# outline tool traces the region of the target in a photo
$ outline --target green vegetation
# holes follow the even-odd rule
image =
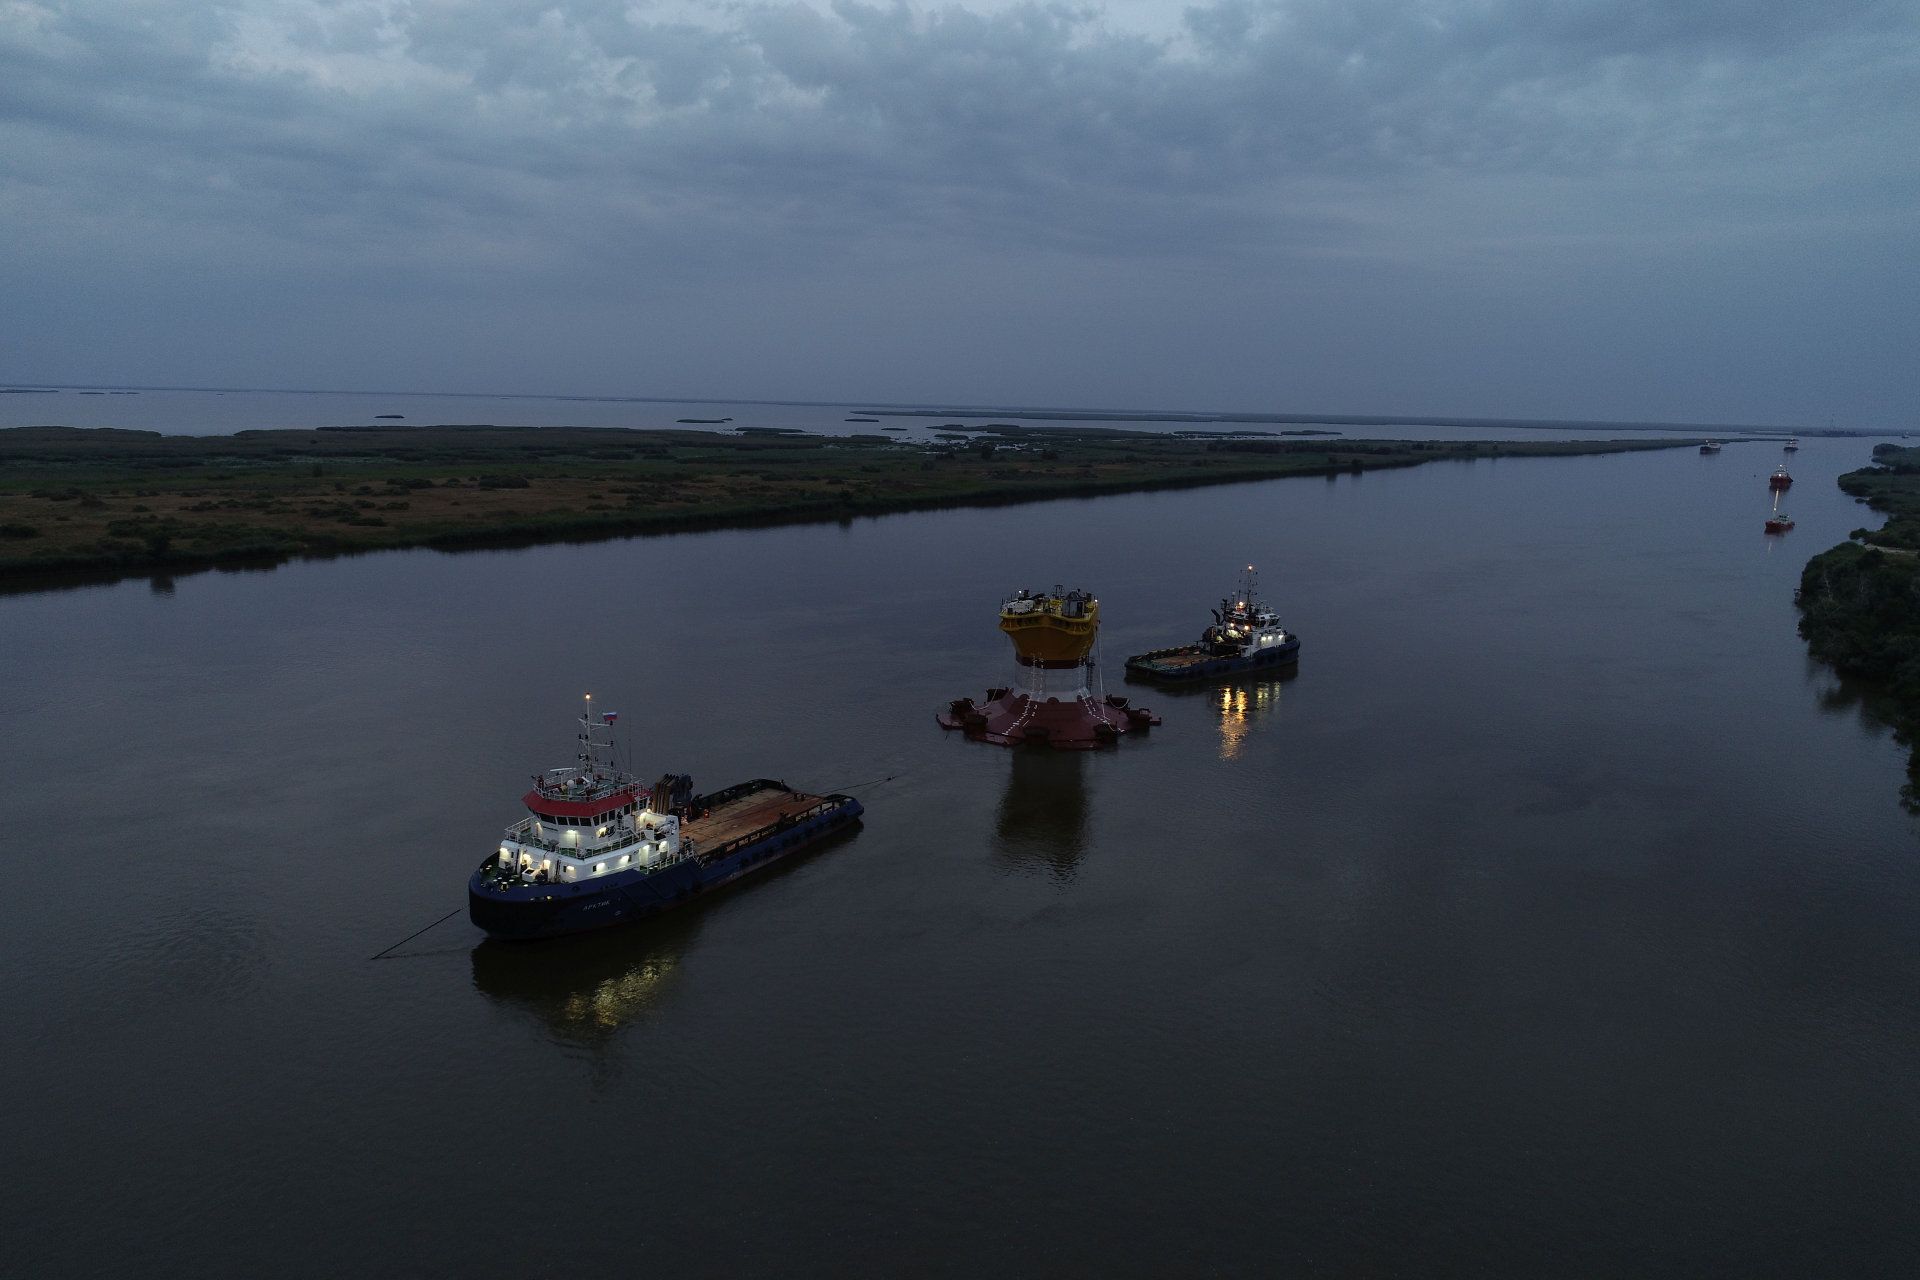
[[[1109,429],[994,426],[931,445],[879,434],[834,437],[770,430],[729,433],[665,430],[393,426],[244,432],[228,436],[169,436],[143,431],[49,427],[0,429],[0,590],[29,588],[76,576],[107,576],[412,546],[494,546],[757,524],[828,520],[936,507],[984,505],[1303,475],[1332,475],[1451,459],[1564,455],[1675,447],[1671,440],[1490,443],[1261,438],[1239,434],[1193,438]]]
[[[1840,476],[1839,486],[1890,517],[1881,530],[1855,530],[1852,540],[1813,557],[1804,570],[1798,599],[1802,614],[1800,629],[1813,656],[1832,665],[1840,673],[1872,684],[1871,710],[1894,726],[1900,740],[1911,748],[1903,800],[1909,809],[1920,811],[1920,554],[1920,450],[1881,444],[1874,449],[1875,466]]]

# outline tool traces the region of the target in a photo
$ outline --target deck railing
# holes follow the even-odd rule
[[[616,851],[626,845],[636,843],[643,838],[637,828],[629,827],[611,828],[605,837],[591,837],[576,844],[542,838],[534,834],[534,820],[526,819],[506,829],[504,838],[515,843],[549,852],[584,857],[590,854]]]
[[[812,819],[842,808],[848,802],[845,796],[828,796],[803,810],[790,814],[708,849],[698,848],[696,841],[683,835],[676,850],[664,853],[660,860],[647,865],[652,871],[694,856],[706,862],[721,858],[741,848],[790,829]],[[530,818],[509,828],[506,837],[512,843],[578,858],[594,856],[588,850],[537,839],[530,834],[533,823]],[[744,784],[702,799],[723,801],[759,788],[757,782]],[[494,861],[498,869],[499,859],[496,853]]]

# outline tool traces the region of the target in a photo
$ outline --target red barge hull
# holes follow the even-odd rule
[[[1143,708],[1129,706],[1126,697],[1111,694],[1102,701],[1091,696],[1038,698],[1009,688],[989,689],[986,702],[976,704],[972,698],[957,699],[935,717],[942,728],[961,731],[969,738],[1007,747],[1030,743],[1066,750],[1090,750],[1115,744],[1121,735],[1160,724],[1160,717]]]

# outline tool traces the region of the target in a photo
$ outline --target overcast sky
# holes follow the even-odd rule
[[[0,0],[0,380],[1640,418],[1920,427],[1920,0],[1239,0],[875,5],[785,0]]]

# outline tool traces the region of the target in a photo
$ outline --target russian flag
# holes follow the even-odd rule
[[[603,714],[603,721],[608,724],[616,723],[618,717],[618,713],[611,712],[607,712]]]

